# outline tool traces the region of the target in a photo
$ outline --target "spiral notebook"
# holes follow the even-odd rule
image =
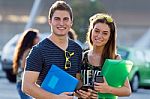
[[[74,90],[75,90],[77,86],[79,81],[77,80],[79,79],[77,79],[65,71],[61,69],[57,66],[53,64],[48,72],[48,73],[45,78],[42,84],[41,83],[41,88],[43,88],[45,90],[55,94],[59,94],[65,92],[74,92]]]

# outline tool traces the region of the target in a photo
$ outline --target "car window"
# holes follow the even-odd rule
[[[123,59],[127,59],[129,54],[129,52],[128,51],[124,49],[118,48],[118,54],[120,54],[122,58]]]
[[[6,45],[15,46],[16,46],[16,44],[20,36],[20,34],[15,35],[12,39],[10,39]]]

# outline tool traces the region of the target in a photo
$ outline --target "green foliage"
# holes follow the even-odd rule
[[[101,3],[100,0],[96,0],[92,2],[93,1],[87,0],[71,0],[70,3],[71,1],[71,6],[73,10],[74,16],[74,23],[73,28],[76,32],[78,35],[78,39],[83,42],[84,42],[86,37],[86,33],[88,29],[89,21],[89,16],[90,18],[93,14],[103,12],[107,12],[104,9],[104,8]]]

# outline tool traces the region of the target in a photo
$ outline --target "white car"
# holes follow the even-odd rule
[[[14,83],[16,82],[16,75],[13,74],[12,65],[13,56],[16,45],[18,40],[21,35],[21,33],[17,34],[11,39],[6,43],[2,50],[1,57],[2,69],[6,74],[7,79],[11,82]],[[47,37],[50,33],[41,33],[40,38],[42,40]],[[82,47],[83,44],[78,40],[76,42]]]
[[[14,51],[18,40],[21,35],[21,33],[17,34],[11,39],[6,43],[2,50],[1,57],[2,69],[6,74],[7,79],[11,82],[13,83],[16,82],[16,75],[13,74],[12,69],[12,63]],[[50,34],[48,33],[41,33],[40,38],[41,40],[45,38]]]

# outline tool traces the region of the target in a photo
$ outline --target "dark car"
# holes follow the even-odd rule
[[[133,67],[129,75],[129,79],[131,87],[133,92],[136,92],[137,91],[139,87],[145,87],[145,88],[150,86],[150,50],[143,49],[131,48],[127,47],[123,47],[119,46],[118,48],[118,52],[122,57],[123,59],[130,60],[133,62]]]

